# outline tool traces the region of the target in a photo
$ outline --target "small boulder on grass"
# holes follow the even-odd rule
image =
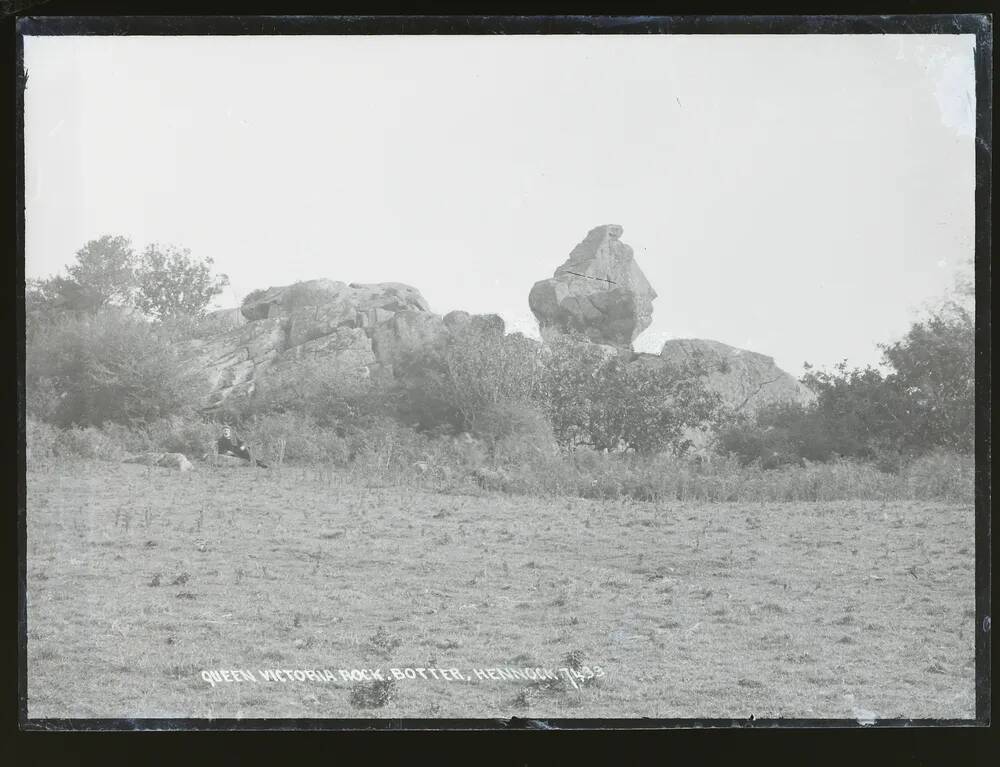
[[[191,463],[183,454],[177,453],[165,453],[157,462],[158,466],[177,469],[182,472],[189,471],[193,468]]]
[[[123,463],[128,463],[146,465],[153,465],[168,468],[173,468],[183,472],[192,470],[192,465],[188,459],[181,453],[154,453],[150,452],[131,456],[123,460]]]

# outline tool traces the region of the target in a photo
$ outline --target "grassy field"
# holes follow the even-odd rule
[[[440,494],[413,488],[366,488],[335,474],[287,467],[278,472],[200,466],[188,474],[98,461],[29,468],[27,479],[28,717],[751,717],[972,717],[974,713],[974,518],[972,506],[913,502],[760,503],[686,504],[535,499],[486,493]],[[473,668],[552,668],[599,665],[605,674],[588,682],[504,680],[476,680]],[[373,687],[339,678],[339,669],[388,668],[457,668],[466,680],[407,679]],[[261,681],[260,669],[331,670],[335,681]],[[202,670],[249,669],[257,681],[207,683]]]

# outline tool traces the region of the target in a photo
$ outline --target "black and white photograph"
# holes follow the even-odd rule
[[[977,614],[977,289],[989,259],[976,150],[991,151],[983,126],[981,46],[992,42],[989,16],[962,16],[927,33],[884,16],[882,32],[769,33],[760,25],[672,34],[669,23],[637,34],[556,25],[434,34],[400,22],[362,33],[343,23],[296,34],[224,34],[47,23],[42,16],[22,23],[24,346],[23,395],[24,720],[755,720],[840,722],[855,728],[902,720],[977,722],[984,714],[976,653],[990,618]]]

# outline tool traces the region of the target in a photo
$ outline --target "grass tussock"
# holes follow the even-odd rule
[[[393,679],[375,680],[367,682],[359,682],[352,686],[349,697],[350,704],[357,708],[369,709],[384,707],[395,698],[397,691],[397,685]]]

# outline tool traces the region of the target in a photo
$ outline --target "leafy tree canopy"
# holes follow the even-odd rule
[[[193,258],[189,250],[169,246],[164,248],[154,244],[147,247],[142,256],[137,269],[137,288],[134,301],[136,307],[148,315],[160,319],[181,316],[201,316],[214,297],[220,293],[230,283],[226,275],[215,276],[212,271],[213,260],[209,257],[199,260]]]

